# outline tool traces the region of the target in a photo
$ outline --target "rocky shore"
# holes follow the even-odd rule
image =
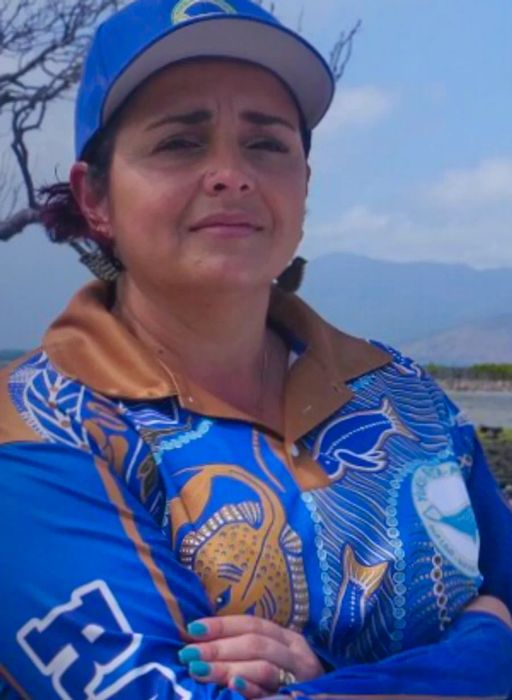
[[[491,468],[498,482],[504,489],[512,504],[512,429],[499,427],[479,427],[479,436],[488,459]],[[446,392],[503,392],[512,393],[512,381],[508,379],[478,379],[463,377],[437,378],[437,381]]]
[[[484,434],[480,433],[480,438],[489,461],[492,470],[496,478],[508,497],[512,501],[512,430],[504,430],[496,434]]]

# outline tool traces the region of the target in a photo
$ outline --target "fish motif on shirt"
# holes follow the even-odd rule
[[[348,544],[344,547],[342,560],[343,576],[338,595],[335,614],[332,622],[328,645],[332,648],[335,643],[337,648],[343,648],[355,638],[362,628],[365,620],[369,600],[381,584],[388,569],[389,563],[384,561],[374,565],[364,565],[358,560],[352,547]]]
[[[412,439],[416,439],[397,414],[389,400],[385,398],[377,409],[359,411],[342,417],[328,424],[316,439],[313,450],[313,458],[321,462],[332,480],[342,478],[348,469],[359,471],[380,471],[387,466],[389,460],[383,446],[389,438],[400,435]],[[325,450],[324,445],[329,446]]]
[[[169,513],[175,546],[184,565],[195,571],[202,581],[217,615],[253,614],[298,631],[303,628],[309,613],[309,597],[304,569],[302,540],[287,522],[282,503],[270,487],[261,480],[235,465],[205,465],[182,488],[179,496],[169,502]],[[210,502],[213,482],[216,477],[224,477],[243,484],[254,493],[254,500],[222,505],[204,522],[186,534],[178,545],[179,532],[182,526],[200,522]]]

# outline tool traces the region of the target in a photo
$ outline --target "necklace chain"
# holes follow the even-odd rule
[[[258,398],[254,405],[257,417],[261,418],[263,413],[264,402],[267,384],[267,372],[269,364],[269,350],[267,338],[267,329],[265,329],[263,349],[260,373],[260,384]],[[125,310],[125,319],[140,327],[147,335],[154,346],[155,351],[161,363],[165,355],[170,355],[176,360],[174,353],[162,343],[158,342],[152,333],[139,320],[134,318],[131,313],[126,314]],[[163,364],[167,369],[167,364],[164,360]],[[134,325],[132,325],[133,330],[135,331]]]
[[[263,354],[261,366],[260,383],[260,387],[258,400],[256,404],[256,409],[258,417],[262,417],[265,394],[268,363],[269,356],[268,349],[268,345],[265,337],[264,339]]]

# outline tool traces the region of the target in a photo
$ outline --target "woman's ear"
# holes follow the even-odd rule
[[[107,197],[105,193],[100,193],[97,188],[93,186],[88,175],[89,165],[82,161],[78,161],[71,167],[69,180],[72,193],[83,215],[87,221],[89,228],[100,237],[111,241],[113,237],[111,232],[110,221]]]

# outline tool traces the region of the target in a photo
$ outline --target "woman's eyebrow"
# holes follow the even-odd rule
[[[151,123],[146,127],[146,131],[149,131],[164,125],[176,123],[187,125],[196,125],[211,120],[213,115],[211,111],[207,110],[196,110],[188,113],[176,114],[167,114],[159,119]]]
[[[249,122],[249,123],[261,126],[268,126],[279,125],[284,126],[294,131],[298,130],[292,123],[281,117],[257,111],[249,110],[251,111],[244,111],[241,115],[244,120]]]
[[[164,125],[177,123],[192,126],[211,121],[213,117],[213,113],[208,110],[196,110],[188,113],[172,114],[167,114],[159,119],[150,123],[145,130],[149,131]],[[272,126],[277,125],[284,126],[294,131],[298,130],[291,123],[282,117],[253,110],[249,110],[241,113],[242,119],[252,124],[260,126]]]

